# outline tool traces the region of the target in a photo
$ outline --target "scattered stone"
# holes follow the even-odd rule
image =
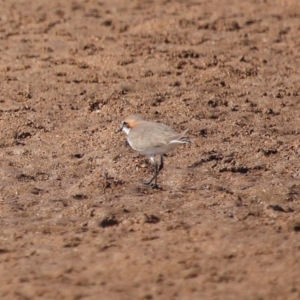
[[[99,222],[99,226],[103,228],[114,226],[116,226],[120,223],[119,222],[116,218],[115,216],[108,216],[110,217],[105,217],[104,219]]]

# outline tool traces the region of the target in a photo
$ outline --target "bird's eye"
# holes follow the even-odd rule
[[[122,123],[123,127],[129,127],[129,124],[127,122],[123,121],[123,125]]]

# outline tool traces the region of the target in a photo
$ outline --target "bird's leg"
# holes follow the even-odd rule
[[[158,170],[159,173],[163,168],[164,166],[163,156],[162,154],[160,157],[160,164]]]
[[[154,173],[152,177],[149,181],[143,183],[146,184],[144,185],[151,186],[151,188],[158,188],[157,181],[157,177],[159,173],[163,168],[164,164],[163,163],[163,157],[161,154],[160,159],[160,164],[159,166],[152,155],[150,158],[150,159],[152,163],[154,166]],[[154,183],[152,186],[151,184],[154,179]]]
[[[151,155],[150,160],[154,167],[154,173],[152,177],[149,181],[144,182],[144,185],[146,185],[150,186],[153,180],[156,178],[158,170],[159,166],[158,168],[157,162],[156,162],[154,157],[152,156]]]
[[[155,179],[154,177],[155,182],[153,186],[153,188],[158,188],[157,182],[157,178],[159,173],[163,168],[164,166],[163,156],[162,154],[160,157],[160,163],[159,167],[157,164],[156,170]]]

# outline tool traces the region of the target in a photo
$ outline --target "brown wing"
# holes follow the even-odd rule
[[[133,148],[138,151],[143,151],[147,149],[167,145],[171,137],[175,137],[178,136],[178,133],[166,125],[158,123],[150,122],[145,122],[141,124],[133,130],[131,130],[127,138],[129,143],[133,145],[132,141],[134,141],[134,146]]]

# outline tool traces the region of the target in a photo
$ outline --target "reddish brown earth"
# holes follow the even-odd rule
[[[150,1],[43,0],[31,1],[1,1],[0,18],[0,157],[0,213],[0,299],[300,299],[300,128],[300,4],[299,0]],[[149,190],[139,183],[152,175],[149,160],[125,146],[125,135],[115,133],[124,117],[137,112],[150,120],[165,123],[179,131],[189,128],[194,144],[181,147],[166,157],[166,165],[159,177],[160,190]]]

